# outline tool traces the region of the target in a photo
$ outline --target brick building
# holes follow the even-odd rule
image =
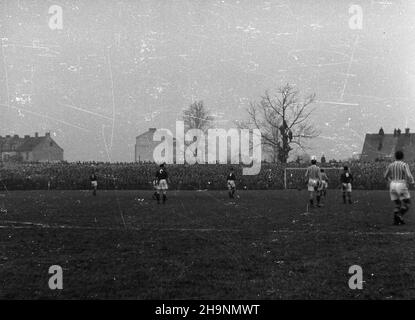
[[[45,136],[39,136],[37,132],[33,137],[26,135],[24,137],[20,137],[17,135],[12,136],[8,135],[4,137],[0,136],[0,160],[5,162],[8,161],[37,162],[50,162],[63,161],[63,154],[64,150],[51,138],[50,133],[46,133]]]
[[[395,151],[400,150],[404,152],[405,160],[411,161],[415,160],[415,134],[411,133],[409,127],[403,132],[399,129],[394,132],[389,134],[384,132],[382,128],[377,134],[366,134],[361,157],[361,161],[367,161],[384,160],[393,159]]]

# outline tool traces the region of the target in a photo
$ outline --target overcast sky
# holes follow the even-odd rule
[[[50,131],[57,143],[65,149],[65,160],[133,161],[135,137],[150,127],[174,129],[176,119],[180,119],[182,110],[195,100],[202,100],[215,116],[217,127],[233,127],[233,121],[246,118],[246,109],[250,101],[258,101],[265,90],[273,90],[288,82],[294,85],[304,95],[317,93],[316,111],[311,119],[322,135],[309,144],[310,154],[319,156],[323,153],[329,158],[343,159],[361,151],[365,132],[378,132],[380,125],[389,133],[396,127],[404,128],[407,124],[415,133],[415,1],[346,1],[342,0],[242,1],[179,0],[175,1],[140,1],[86,0],[80,1],[0,0],[0,36],[2,40],[0,60],[0,135],[13,134],[25,135]],[[61,30],[51,30],[49,23],[49,7],[58,4],[62,9],[63,24]],[[362,29],[351,29],[349,21],[353,14],[348,11],[353,4],[362,8]]]

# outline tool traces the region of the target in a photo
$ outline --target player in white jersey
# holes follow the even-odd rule
[[[405,224],[403,217],[405,213],[409,210],[410,200],[410,194],[408,188],[408,183],[414,184],[415,182],[410,170],[408,164],[402,161],[404,157],[403,152],[399,150],[395,152],[395,161],[389,165],[386,171],[384,176],[390,184],[390,196],[395,205],[394,212],[394,224],[396,225]]]
[[[319,187],[321,182],[321,173],[320,168],[316,165],[317,161],[313,158],[311,161],[311,166],[308,167],[305,176],[307,180],[306,182],[308,186],[310,207],[314,205],[314,196],[316,196],[317,206],[320,207],[320,194],[318,190]]]

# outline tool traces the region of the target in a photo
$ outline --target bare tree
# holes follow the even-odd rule
[[[193,129],[199,129],[205,132],[211,127],[214,119],[211,115],[209,110],[205,107],[203,101],[196,101],[191,104],[188,108],[183,111],[183,117],[184,125],[186,130]]]
[[[272,152],[274,162],[276,160],[283,163],[287,162],[291,150],[296,146],[305,151],[304,140],[316,137],[320,134],[314,127],[310,120],[310,116],[314,110],[311,106],[315,99],[315,93],[307,97],[302,101],[299,101],[299,92],[292,86],[288,84],[276,90],[276,94],[271,95],[267,90],[259,103],[251,103],[247,111],[250,120],[238,124],[242,128],[252,128],[259,129],[262,135],[262,142],[265,148]]]

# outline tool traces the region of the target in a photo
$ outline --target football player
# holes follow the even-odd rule
[[[306,180],[306,182],[308,186],[309,196],[309,200],[310,206],[314,206],[314,197],[316,197],[317,206],[320,207],[320,195],[318,189],[321,182],[321,173],[320,169],[317,165],[317,162],[315,158],[312,158],[311,162],[311,166],[308,167],[305,174]]]
[[[152,199],[157,200],[157,193],[158,187],[158,183],[157,179],[154,179],[152,182],[152,184],[154,192],[152,196]]]
[[[394,224],[397,225],[405,224],[403,217],[405,213],[409,210],[410,200],[410,194],[408,188],[408,183],[413,184],[415,183],[414,179],[407,163],[403,162],[404,155],[402,151],[399,150],[395,152],[395,161],[388,166],[384,176],[390,184],[390,196],[395,205],[394,212]]]
[[[93,171],[91,175],[90,176],[91,186],[93,189],[93,196],[96,196],[97,194],[97,188],[98,184],[97,177],[94,171]]]
[[[328,186],[328,179],[327,174],[326,174],[324,169],[322,167],[320,171],[321,173],[321,181],[319,190],[320,192],[320,196],[325,199],[326,199],[327,192]]]
[[[233,168],[231,166],[230,171],[227,177],[227,186],[228,190],[229,198],[234,198],[235,191],[236,189],[236,185],[235,180],[236,182],[236,176],[235,176]]]
[[[343,172],[340,177],[341,186],[342,190],[343,203],[346,204],[346,196],[349,204],[352,204],[351,193],[352,195],[352,187],[353,177],[349,170],[348,166],[344,166],[343,168]]]
[[[168,178],[168,174],[165,168],[165,163],[161,164],[159,169],[156,173],[156,178],[158,186],[156,197],[157,201],[157,203],[160,203],[160,193],[162,193],[162,199],[164,205],[167,199],[166,195],[168,188],[168,184],[167,182]]]

